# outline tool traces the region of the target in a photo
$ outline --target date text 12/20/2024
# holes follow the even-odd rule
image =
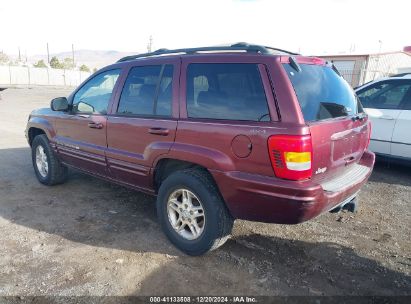
[[[165,296],[161,297],[150,297],[150,303],[258,303],[256,297],[242,296],[234,296],[230,297],[226,296],[200,296],[192,297],[188,296],[174,297],[170,297]]]

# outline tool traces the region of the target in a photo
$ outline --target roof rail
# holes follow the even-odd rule
[[[274,51],[292,55],[298,55],[298,54],[287,51],[280,49],[269,47],[249,44],[242,42],[227,46],[215,46],[207,47],[189,48],[175,49],[171,50],[163,48],[152,52],[134,55],[123,57],[116,62],[122,62],[136,59],[140,58],[170,54],[176,54],[180,53],[189,54],[193,54],[199,52],[229,51],[243,51],[264,54],[270,54]]]
[[[403,77],[409,75],[411,75],[411,72],[406,73],[408,72],[404,73],[401,73],[388,76],[391,77]]]
[[[291,55],[301,55],[298,53],[296,53],[288,51],[283,49],[275,48],[267,46],[263,46],[267,49],[270,50],[272,50],[284,53]]]

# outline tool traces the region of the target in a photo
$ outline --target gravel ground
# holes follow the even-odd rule
[[[52,88],[34,88],[30,89],[8,89],[1,92],[0,115],[0,295],[196,295],[200,294],[227,295],[239,294],[258,295],[411,295],[411,245],[410,238],[411,168],[382,164],[377,164],[372,177],[359,196],[360,206],[358,213],[325,214],[309,222],[292,226],[236,221],[232,238],[220,249],[202,257],[189,257],[176,250],[163,235],[157,223],[153,198],[76,172],[71,172],[68,181],[63,185],[46,187],[37,182],[31,165],[30,152],[23,133],[29,112],[35,108],[48,106],[51,98],[67,95],[71,90]]]

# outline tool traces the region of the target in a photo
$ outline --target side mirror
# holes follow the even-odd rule
[[[67,111],[68,109],[68,101],[66,97],[57,97],[59,98],[55,98],[51,101],[51,105],[50,106],[53,111]]]

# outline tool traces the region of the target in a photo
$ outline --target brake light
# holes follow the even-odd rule
[[[309,135],[300,136],[292,135],[273,135],[268,140],[268,146],[271,163],[275,174],[277,177],[291,180],[302,180],[311,178],[312,174],[312,149],[311,136]]]
[[[368,149],[370,142],[371,137],[372,127],[371,121],[369,121],[368,126],[368,141],[366,147],[366,149]]]
[[[312,59],[312,63],[316,65],[325,65],[326,63],[326,61],[320,58],[315,57],[313,58]]]

